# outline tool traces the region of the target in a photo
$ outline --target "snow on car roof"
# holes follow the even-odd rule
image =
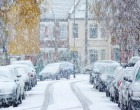
[[[41,72],[41,73],[45,73],[43,72],[48,73],[54,73],[54,74],[59,71],[59,68],[61,63],[50,63],[52,64],[48,64]]]
[[[10,70],[5,66],[0,66],[0,75],[4,76],[10,79],[14,79],[13,78],[12,74],[10,74]]]
[[[136,63],[139,59],[140,61],[140,57],[139,56],[135,56],[131,58],[129,62],[130,63]]]
[[[11,63],[13,64],[24,64],[34,67],[31,61],[29,60],[21,60],[19,61],[15,61]]]

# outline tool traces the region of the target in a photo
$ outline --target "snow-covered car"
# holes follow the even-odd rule
[[[132,70],[132,77],[127,77],[124,79],[126,82],[128,86],[127,85],[125,92],[124,90],[124,95],[123,99],[124,98],[121,106],[122,106],[123,109],[124,107],[129,109],[130,110],[140,110],[140,61],[138,61],[135,65],[133,69]]]
[[[60,69],[60,65],[57,63],[53,63],[46,65],[46,66],[39,74],[40,80],[49,79],[60,79],[60,73],[59,75]]]
[[[118,66],[115,70],[111,76],[110,74],[110,79],[109,77],[106,83],[107,87],[106,88],[106,96],[109,97],[110,95],[111,90],[112,86],[112,82],[114,81],[117,76],[119,72],[120,70],[121,72],[122,66]]]
[[[128,73],[132,71],[132,68],[122,68],[116,76],[114,81],[113,79],[112,85],[114,86],[111,87],[110,98],[111,101],[118,102],[119,96],[119,89],[122,84],[124,77],[128,76],[130,74]]]
[[[123,66],[125,67],[133,67],[140,59],[140,57],[138,56],[133,56],[129,61],[128,63]]]
[[[13,71],[15,71],[16,68],[16,72],[14,73],[17,73],[21,75],[20,79],[22,83],[23,81],[24,83],[24,90],[26,91],[31,90],[32,85],[31,84],[28,74],[25,67],[27,66],[25,65],[20,65],[17,64],[13,65],[8,65],[9,68]]]
[[[60,73],[59,71],[60,77],[61,78],[65,78],[70,79],[70,74],[73,74],[74,70],[74,65],[72,63],[66,62],[58,62],[60,63],[56,63],[60,66]]]
[[[4,66],[1,66],[0,69],[0,105],[5,106],[9,106],[13,105],[11,106],[17,107],[18,105],[18,104],[22,103],[21,87],[19,81],[19,80],[16,75],[16,74],[11,71],[10,70],[10,69]],[[19,75],[18,77],[20,77]]]
[[[73,73],[73,65],[71,63],[65,62],[60,62],[56,63],[52,63],[47,65],[46,66],[39,74],[40,80],[49,79],[55,79],[59,80],[61,78],[65,78],[69,79],[70,78],[70,74]]]
[[[103,65],[104,67],[104,64],[112,63],[116,61],[108,60],[99,60],[95,62],[90,65],[90,67],[89,71],[90,75],[89,82],[94,85],[93,82],[94,84],[94,80],[96,76],[96,75],[99,76],[97,74],[99,73],[102,67]]]
[[[120,66],[120,64],[116,62],[111,62],[113,63],[104,63],[104,65],[102,65],[102,67],[99,72],[98,74],[97,72],[96,78],[95,76],[96,81],[95,85],[98,86],[99,91],[106,91],[107,84],[107,80],[109,80],[113,73],[115,69],[119,66]]]
[[[30,83],[31,87],[34,87],[36,85],[36,81],[34,77],[34,74],[31,67],[27,65],[22,65],[24,68],[29,78],[29,85]]]
[[[37,76],[34,65],[33,64],[30,60],[21,60],[19,61],[15,61],[11,63],[12,65],[15,64],[28,65],[31,70],[33,75],[34,85],[38,84],[37,83]]]
[[[125,72],[124,76],[123,74],[124,77],[123,77],[120,85],[118,89],[119,92],[118,105],[121,109],[122,110],[126,108],[126,104],[125,103],[127,102],[126,99],[127,101],[126,92],[131,82],[126,81],[126,80],[131,79],[134,73],[132,72],[132,68],[130,68],[126,70],[129,72]],[[129,70],[130,70],[131,71],[129,71]]]

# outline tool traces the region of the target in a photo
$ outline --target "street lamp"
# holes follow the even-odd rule
[[[76,31],[75,26],[76,28],[75,23],[75,0],[74,1],[74,21],[73,28],[74,26],[73,30],[73,34],[74,42],[73,41],[74,44],[73,55],[73,59],[74,71],[73,76],[75,79],[75,66],[76,68],[75,63],[75,36],[76,38],[75,34],[76,36]]]
[[[88,45],[88,0],[86,0],[86,4],[85,15],[85,65],[87,65],[88,59],[88,53],[87,49]]]

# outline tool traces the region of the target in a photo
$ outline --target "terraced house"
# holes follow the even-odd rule
[[[45,57],[45,64],[52,62],[54,62],[64,60],[69,60],[69,44],[68,40],[69,38],[68,29],[69,25],[68,21],[69,15],[69,11],[73,5],[73,0],[67,0],[69,1],[63,0],[48,0],[49,9],[48,9],[47,13],[46,13],[41,16],[40,29],[40,41],[41,51],[44,53]]]
[[[88,9],[86,11],[86,0],[77,0],[75,4],[75,12],[73,7],[68,14],[70,14],[69,21],[69,45],[72,52],[73,50],[77,52],[77,59],[79,66],[83,66],[94,62],[97,60],[110,60],[111,58],[111,39],[109,35],[107,36],[104,31],[104,29],[101,24],[94,19],[94,15],[90,13]],[[75,34],[74,36],[74,31],[76,31],[76,36]],[[76,27],[74,30],[74,26]],[[87,30],[87,34],[86,32]],[[73,37],[75,36],[75,38]],[[89,5],[89,2],[88,3]]]
[[[57,0],[53,0],[53,1],[49,0],[48,2],[49,6],[49,11],[45,14],[41,16],[40,31],[40,33],[41,51],[45,53],[47,63],[62,60],[66,60],[65,58],[69,56],[65,54],[69,52],[70,58],[71,63],[75,60],[76,65],[83,66],[91,63],[96,61],[97,60],[111,59],[111,40],[109,34],[107,37],[104,33],[104,30],[100,24],[94,20],[94,18],[88,11],[88,15],[87,32],[87,41],[86,38],[86,30],[85,26],[86,20],[85,21],[86,13],[86,0],[75,0],[75,4],[73,0],[67,1],[63,0],[61,1]],[[86,52],[85,47],[88,47]]]

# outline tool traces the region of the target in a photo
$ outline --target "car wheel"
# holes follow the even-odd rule
[[[25,97],[25,90],[24,93],[22,94],[22,98],[24,101]]]
[[[103,92],[103,88],[100,86],[98,87],[99,91],[99,92]]]
[[[112,96],[110,96],[110,101],[113,101],[114,103],[114,97]]]
[[[131,101],[129,99],[128,104],[128,108],[127,106],[128,109],[126,110],[133,110],[132,107]]]
[[[18,102],[16,98],[15,100],[14,100],[12,105],[14,106],[12,107],[17,107],[18,106]]]
[[[106,97],[109,97],[110,95],[110,94],[107,90],[106,92]]]
[[[22,95],[20,95],[18,100],[18,104],[21,104],[22,102]]]
[[[56,76],[56,80],[60,80],[60,77],[58,76]]]
[[[121,110],[125,110],[124,107],[124,106],[121,102],[120,104],[120,108]]]
[[[9,103],[4,103],[1,105],[5,108],[9,107],[10,106]]]
[[[70,75],[68,75],[66,79],[70,79]]]

